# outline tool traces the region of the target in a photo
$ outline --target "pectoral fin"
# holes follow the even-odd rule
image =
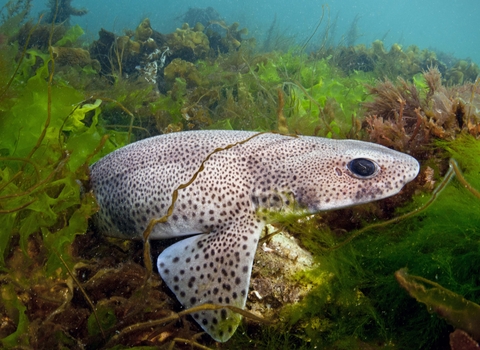
[[[229,305],[244,309],[246,303],[253,261],[258,241],[263,225],[252,225],[248,223],[244,225],[235,225],[206,234],[202,234],[179,241],[163,251],[158,258],[157,262],[158,270],[162,278],[168,286],[175,294],[178,300],[187,308],[208,303],[219,305]],[[225,342],[233,335],[241,320],[241,315],[226,309],[201,311],[193,314],[195,320],[216,341]]]

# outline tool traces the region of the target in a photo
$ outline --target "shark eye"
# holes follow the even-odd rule
[[[371,177],[377,173],[377,166],[373,161],[363,158],[358,158],[350,161],[347,165],[348,168],[354,176],[361,178],[367,178]]]

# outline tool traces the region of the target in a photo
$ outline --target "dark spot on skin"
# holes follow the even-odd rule
[[[191,288],[192,288],[194,283],[196,279],[194,276],[192,276],[189,281],[188,283],[188,287]]]

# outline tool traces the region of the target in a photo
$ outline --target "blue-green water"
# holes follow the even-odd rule
[[[88,14],[82,17],[72,17],[72,23],[81,25],[94,40],[100,27],[120,34],[126,28],[135,28],[138,23],[146,17],[150,18],[153,30],[169,33],[182,24],[180,17],[191,7],[213,7],[227,23],[238,22],[249,29],[251,37],[262,38],[276,16],[279,27],[287,34],[296,36],[301,41],[308,37],[314,30],[322,15],[322,6],[327,5],[324,23],[330,18],[331,23],[338,17],[334,40],[338,43],[349,29],[353,20],[358,17],[358,43],[369,44],[375,40],[384,38],[385,46],[397,43],[406,46],[414,44],[423,49],[430,48],[453,54],[458,58],[470,58],[478,64],[480,60],[480,27],[478,23],[480,16],[480,4],[474,0],[427,0],[423,1],[411,0],[396,1],[388,0],[374,0],[360,1],[338,0],[327,2],[310,0],[288,1],[225,0],[209,1],[163,1],[147,0],[135,2],[126,0],[110,1],[72,1],[72,6],[88,8]],[[34,1],[32,13],[41,13],[47,6],[41,1]]]

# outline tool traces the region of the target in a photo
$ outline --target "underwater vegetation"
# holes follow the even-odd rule
[[[464,59],[447,65],[433,51],[393,46],[387,51],[379,41],[367,46],[326,46],[311,55],[298,50],[258,52],[239,24],[226,24],[219,18],[209,18],[210,24],[189,23],[170,33],[158,33],[148,19],[121,35],[103,30],[93,43],[82,42],[83,30],[77,26],[26,23],[29,1],[16,1],[2,12],[0,51],[0,291],[0,341],[3,348],[119,348],[130,346],[257,348],[318,348],[343,349],[371,348],[448,349],[452,337],[471,338],[478,342],[473,329],[461,323],[450,323],[410,297],[395,279],[395,272],[407,267],[409,275],[431,281],[456,297],[444,309],[450,310],[457,299],[479,304],[480,229],[479,215],[480,201],[455,178],[431,199],[448,170],[450,157],[456,159],[467,183],[480,190],[479,145],[480,91],[477,65]],[[81,181],[88,190],[88,166],[102,156],[130,142],[152,135],[189,129],[227,129],[270,130],[319,136],[370,140],[414,155],[422,163],[421,175],[398,196],[373,204],[298,219],[284,218],[267,232],[283,231],[276,236],[267,236],[259,246],[259,263],[255,264],[247,310],[258,316],[267,315],[278,322],[269,325],[248,318],[228,344],[220,346],[199,333],[199,328],[178,305],[156,274],[148,272],[141,243],[98,237],[88,225],[97,208],[94,198],[77,183]],[[152,251],[164,249],[162,243],[152,243]],[[382,224],[411,212],[403,220]]]
[[[438,284],[418,276],[409,275],[406,269],[400,269],[394,274],[400,285],[406,289],[412,297],[425,304],[429,310],[437,314],[458,330],[450,334],[450,344],[453,349],[457,348],[462,348],[463,343],[457,341],[458,335],[455,335],[457,331],[464,333],[471,344],[475,344],[475,339],[480,340],[480,331],[478,327],[480,324],[480,305],[469,301],[458,295],[444,288]]]
[[[85,9],[79,9],[72,6],[72,0],[49,0],[48,3],[49,11],[45,14],[44,21],[47,23],[62,23],[68,25],[71,16],[83,16],[89,12]]]
[[[330,58],[331,62],[340,68],[345,72],[349,73],[357,71],[373,72],[376,77],[394,80],[399,76],[406,78],[410,78],[431,68],[436,68],[442,75],[443,84],[447,86],[460,85],[466,82],[474,82],[479,74],[480,70],[477,64],[464,60],[457,60],[454,65],[450,65],[439,59],[437,53],[431,50],[426,49],[422,50],[414,45],[409,46],[404,49],[400,44],[393,44],[389,50],[386,50],[382,41],[376,40],[368,47],[362,44],[358,45],[351,45],[334,47],[330,46],[323,47],[312,54],[318,58]]]
[[[199,23],[204,27],[211,26],[213,21],[221,21],[223,20],[219,13],[212,7],[202,8],[198,8],[194,7],[189,9],[187,12],[180,16],[175,19],[181,19],[183,23],[187,23],[190,27],[194,27]]]
[[[407,82],[400,77],[396,85],[387,79],[370,88],[371,93],[376,97],[373,101],[364,103],[364,107],[368,116],[366,119],[367,129],[371,139],[381,144],[403,150],[412,149],[409,144],[415,145],[419,150],[436,138],[451,140],[459,133],[464,132],[478,138],[479,132],[478,128],[479,120],[477,108],[479,88],[478,83],[468,83],[458,86],[446,87],[442,85],[441,75],[437,68],[431,68],[422,74],[416,75],[412,83]]]
[[[23,22],[27,20],[31,6],[32,0],[10,0],[4,4],[0,10],[1,25],[0,28],[3,35],[2,39],[6,39],[6,37],[12,34],[15,29],[13,28],[20,26]]]

